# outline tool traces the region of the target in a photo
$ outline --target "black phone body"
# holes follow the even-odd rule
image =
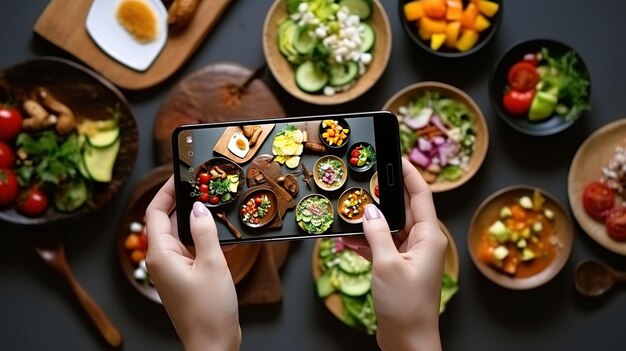
[[[360,205],[348,206],[345,193],[352,193],[352,199],[374,202],[384,215],[393,233],[403,229],[405,222],[404,189],[399,141],[398,121],[395,115],[386,111],[375,112],[297,117],[179,126],[172,135],[178,231],[181,241],[188,246],[193,244],[189,224],[190,212],[195,201],[202,201],[213,214],[217,225],[220,244],[313,238],[362,234],[362,223],[356,223],[363,214]],[[319,146],[326,130],[324,120],[344,123],[350,137],[338,147],[326,147],[325,152],[320,152]],[[375,160],[370,170],[362,171],[363,167],[350,168],[351,148],[358,146],[366,149],[369,143],[375,151]],[[254,146],[237,141],[244,133],[244,126],[263,129]],[[278,168],[282,175],[292,174],[296,179],[298,190],[293,196],[284,185],[284,180],[265,173],[274,173]],[[217,214],[222,213],[241,236],[236,235]],[[295,129],[307,132],[301,147],[290,142],[300,142],[300,134]],[[271,217],[272,205],[275,213],[272,220],[264,222],[260,215]],[[301,158],[290,160],[290,167],[275,161],[285,162],[293,155]],[[328,190],[329,181],[333,186],[343,183],[337,190]],[[305,168],[311,174],[308,186],[304,172]],[[263,202],[271,204],[262,211],[258,210]],[[378,191],[372,187],[375,177],[378,181]],[[258,158],[272,161],[265,163],[254,162]],[[322,175],[316,182],[315,171]],[[337,159],[343,162],[345,170],[338,164]],[[262,219],[255,224],[255,216]],[[273,181],[266,182],[265,175]],[[304,147],[306,143],[317,144]],[[231,190],[230,197],[224,195]],[[339,200],[343,194],[343,205]],[[343,179],[337,181],[340,173]],[[324,171],[324,166],[332,169]],[[208,191],[209,197],[203,194]]]

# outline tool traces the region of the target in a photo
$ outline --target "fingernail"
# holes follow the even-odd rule
[[[366,206],[365,211],[365,215],[366,219],[370,220],[373,219],[377,219],[381,218],[381,214],[379,210],[375,205],[371,204],[370,204]]]
[[[200,217],[207,216],[209,213],[208,209],[201,203],[202,202],[197,201],[193,204],[193,213],[195,217]]]

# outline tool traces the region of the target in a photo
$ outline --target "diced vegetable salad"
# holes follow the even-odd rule
[[[470,158],[473,152],[476,138],[476,128],[466,105],[452,98],[442,97],[437,92],[427,91],[417,97],[406,106],[400,107],[398,113],[398,117],[400,124],[400,140],[402,153],[408,156],[411,162],[422,169],[425,180],[430,183],[438,181],[456,181],[467,171]]]
[[[300,89],[309,93],[321,93],[331,96],[352,86],[358,78],[364,74],[372,60],[371,51],[375,43],[375,31],[366,21],[370,18],[372,11],[372,3],[368,0],[288,0],[287,4],[288,18],[279,24],[277,37],[279,50],[295,68],[295,80]]]

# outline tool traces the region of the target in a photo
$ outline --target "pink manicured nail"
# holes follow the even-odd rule
[[[379,210],[375,205],[371,204],[370,204],[366,206],[365,211],[365,216],[368,220],[381,218],[381,214]]]
[[[195,217],[198,217],[207,216],[209,213],[208,209],[200,202],[196,201],[193,205],[193,213]]]

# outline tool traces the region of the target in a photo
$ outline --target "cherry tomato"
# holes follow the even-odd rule
[[[144,231],[138,235],[139,244],[139,248],[145,251],[146,250],[148,249],[148,240],[147,233]]]
[[[258,224],[260,221],[258,217],[256,218],[254,218],[253,221],[254,224]]]
[[[379,192],[379,188],[377,184],[374,189],[375,196],[380,197]]]
[[[204,184],[200,184],[199,188],[199,192],[204,193],[208,193],[209,191],[209,189],[208,185]]]
[[[609,236],[615,240],[622,241],[626,241],[626,207],[620,207],[614,209],[610,211],[606,217],[605,222],[606,229]]]
[[[536,85],[539,80],[539,75],[536,68],[531,64],[527,62],[523,61],[517,63],[511,67],[508,73],[508,83],[512,89],[521,92],[525,92],[534,89]]]
[[[11,168],[13,165],[14,158],[12,149],[5,143],[4,142],[0,142],[0,169],[5,168]]]
[[[510,113],[516,115],[521,115],[525,114],[529,111],[535,92],[534,88],[532,90],[521,92],[515,90],[511,90],[504,95],[503,100],[503,104],[505,109]]]
[[[18,192],[18,185],[16,177],[12,170],[8,169],[0,169],[0,206],[6,205],[12,202],[16,199]]]
[[[525,55],[524,54],[523,61],[526,62],[527,62],[534,66],[537,66],[539,63],[539,59],[537,55],[538,54],[529,53]]]
[[[49,202],[47,196],[38,186],[34,186],[21,192],[18,197],[17,209],[22,213],[28,216],[40,216],[47,210]]]
[[[199,183],[202,184],[208,184],[211,179],[210,175],[207,173],[200,173],[199,178]]]
[[[211,196],[209,200],[209,203],[214,205],[219,203],[220,199],[219,196],[215,195],[213,196]]]
[[[353,149],[350,156],[353,158],[358,158],[360,155],[360,147],[355,147],[357,148]]]
[[[358,161],[360,160],[356,157],[352,157],[349,162],[353,166],[358,166]]]
[[[591,216],[599,219],[604,218],[608,211],[612,209],[615,203],[614,192],[608,185],[599,181],[595,181],[590,183],[584,188],[582,202],[583,200],[583,206],[586,212]]]
[[[264,199],[260,196],[256,196],[258,197],[255,197],[254,201],[256,205],[260,205],[263,200]]]
[[[203,192],[198,196],[197,200],[201,202],[205,202],[209,201],[209,194],[205,192]]]
[[[7,142],[10,142],[15,139],[15,138],[22,128],[22,122],[23,118],[20,112],[16,108],[8,106],[2,105],[0,108],[0,140]]]

